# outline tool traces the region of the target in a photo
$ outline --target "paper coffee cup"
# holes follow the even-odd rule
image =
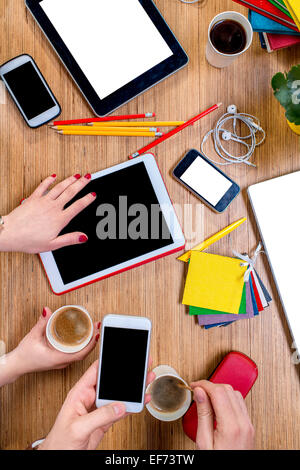
[[[46,331],[46,336],[49,343],[56,349],[62,352],[67,353],[75,353],[80,351],[86,347],[92,339],[94,332],[94,325],[92,320],[88,312],[84,307],[76,305],[67,305],[62,307],[61,307],[54,312],[49,319],[47,324]],[[87,317],[90,323],[91,328],[89,334],[86,339],[77,345],[69,345],[63,344],[56,339],[51,332],[52,328],[51,327],[53,322],[58,314],[63,310],[68,308],[74,308],[79,310],[83,312]]]
[[[251,24],[245,16],[237,12],[233,11],[227,11],[217,15],[211,22],[208,29],[208,42],[206,48],[206,58],[209,63],[213,66],[217,68],[223,68],[229,65],[238,57],[248,50],[252,43],[253,37],[253,30]],[[246,43],[245,47],[241,52],[234,54],[226,54],[222,53],[216,49],[212,43],[210,35],[212,29],[214,25],[223,20],[234,20],[242,25],[246,33]]]
[[[168,422],[177,420],[181,418],[187,411],[191,403],[192,399],[192,395],[190,391],[186,389],[186,398],[184,402],[179,409],[171,412],[166,412],[160,411],[152,405],[151,401],[145,406],[151,415],[159,420]],[[155,380],[146,388],[146,393],[150,393],[153,385],[158,379],[165,376],[169,376],[177,378],[181,381],[186,385],[188,385],[180,376],[175,369],[167,365],[160,365],[153,369],[156,376]]]

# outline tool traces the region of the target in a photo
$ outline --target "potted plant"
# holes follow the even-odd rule
[[[300,64],[296,66],[293,66],[288,73],[278,73],[273,77],[271,82],[275,97],[286,110],[285,115],[289,126],[296,134],[300,135]]]

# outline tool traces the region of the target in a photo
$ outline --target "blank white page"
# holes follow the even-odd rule
[[[43,0],[39,3],[100,98],[103,99],[172,55],[172,51],[154,25],[138,0]]]
[[[300,196],[300,171],[261,183],[249,187],[248,191],[254,212],[257,220],[265,250],[267,252],[271,268],[290,328],[292,334],[296,343],[298,351],[300,352],[300,251],[299,247],[300,241],[300,216],[299,212]]]

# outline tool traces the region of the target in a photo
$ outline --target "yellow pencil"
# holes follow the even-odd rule
[[[98,130],[102,132],[105,131],[127,132],[125,131],[133,132],[158,132],[159,130],[158,128],[150,127],[151,128],[145,127],[124,127],[104,126],[100,128],[94,128],[90,126],[67,125],[58,125],[56,126],[52,126],[52,129],[57,130],[63,130],[78,131],[83,132],[98,131]]]
[[[76,130],[74,131],[64,130],[60,130],[56,132],[63,135],[74,135],[95,136],[126,136],[147,137],[157,137],[162,135],[162,133],[148,132],[131,132],[125,131],[127,132],[115,131],[105,131],[101,132],[100,130],[90,131],[89,132]]]
[[[135,122],[123,122],[115,121],[110,123],[106,122],[96,122],[90,123],[90,126],[95,127],[111,126],[114,127],[141,127],[170,127],[177,126],[181,125],[185,123],[185,121],[153,121],[145,122],[147,121]]]
[[[179,257],[176,259],[186,262],[188,262],[190,258],[192,250],[193,251],[202,251],[212,244],[216,242],[234,230],[247,220],[246,217],[244,217],[235,222],[223,229],[219,232],[215,234],[211,237],[196,246]]]

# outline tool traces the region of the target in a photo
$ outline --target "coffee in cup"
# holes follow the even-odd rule
[[[52,346],[61,351],[70,353],[79,351],[87,345],[93,336],[93,323],[87,310],[82,307],[73,305],[62,307],[53,313],[48,322],[46,332],[48,340]]]
[[[191,403],[192,397],[190,390],[186,388],[187,384],[172,367],[165,365],[160,365],[153,369],[153,371],[156,377],[152,383],[147,388],[145,392],[151,394],[151,401],[145,405],[151,415],[161,421],[174,421],[181,418],[187,411]]]
[[[160,412],[167,413],[174,412],[181,408],[186,400],[187,392],[184,382],[176,377],[167,375],[159,378],[154,382],[151,388],[151,396],[152,406]]]

